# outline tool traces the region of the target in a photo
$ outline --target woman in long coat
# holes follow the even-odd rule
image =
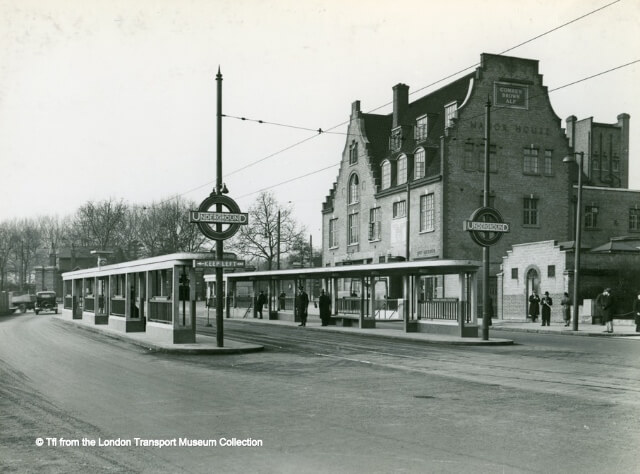
[[[537,294],[535,290],[534,290],[529,298],[529,315],[534,323],[535,322],[540,313],[540,298]]]

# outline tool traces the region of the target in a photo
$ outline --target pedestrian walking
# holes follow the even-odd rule
[[[633,312],[635,317],[636,331],[636,332],[640,332],[640,293],[637,293],[637,298],[634,302],[633,307]]]
[[[286,295],[284,291],[279,294],[278,299],[279,306],[279,310],[285,310]]]
[[[549,295],[549,291],[546,291],[541,301],[542,310],[541,313],[542,322],[542,326],[550,326],[551,311],[551,307],[553,303],[552,299]]]
[[[301,324],[298,326],[306,326],[308,306],[309,302],[309,298],[307,294],[302,286],[300,286],[298,295],[296,303],[297,312],[301,319]]]
[[[564,292],[562,300],[561,299],[562,313],[563,319],[565,323],[565,327],[568,327],[570,325],[571,317],[570,309],[571,307],[571,301],[568,293]]]
[[[322,326],[328,326],[330,321],[331,313],[331,299],[326,293],[323,288],[319,297],[318,302],[319,309]]]
[[[529,316],[533,322],[537,322],[536,321],[540,313],[540,298],[535,290],[533,290],[529,298]]]
[[[259,315],[259,319],[263,319],[263,306],[267,303],[267,299],[265,293],[264,295],[264,291],[260,291],[260,293],[256,301],[256,311]]]
[[[597,297],[596,302],[596,306],[599,308],[602,319],[606,325],[606,328],[604,332],[613,333],[613,321],[614,299],[611,293],[611,288],[605,288],[603,292]]]

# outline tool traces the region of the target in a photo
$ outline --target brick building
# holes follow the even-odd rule
[[[481,205],[484,182],[485,114],[487,98],[491,98],[490,119],[490,205],[499,211],[511,229],[491,250],[490,293],[496,295],[495,275],[499,272],[502,258],[513,244],[553,240],[572,240],[574,213],[571,205],[577,168],[563,163],[563,158],[572,152],[570,137],[575,141],[575,151],[598,149],[601,157],[607,152],[609,175],[600,174],[592,184],[622,187],[628,183],[628,143],[629,115],[622,114],[617,125],[596,124],[591,121],[571,121],[572,133],[569,138],[552,107],[537,61],[484,53],[476,70],[413,102],[409,101],[409,86],[400,83],[393,87],[393,111],[387,115],[363,113],[359,101],[352,103],[348,134],[337,179],[323,205],[323,264],[327,266],[423,259],[482,259],[482,251],[463,230],[463,222]],[[419,283],[418,290],[425,297],[447,297],[447,287],[457,283],[431,277]],[[602,229],[597,242],[608,238],[609,229]],[[593,191],[585,188],[585,203]],[[610,192],[594,186],[593,193]],[[397,292],[391,281],[390,296]],[[610,200],[603,194],[602,207]]]

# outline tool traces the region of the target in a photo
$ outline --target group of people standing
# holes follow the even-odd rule
[[[299,286],[295,301],[296,313],[300,318],[300,322],[299,326],[306,326],[308,314],[309,296],[305,291],[303,286]],[[323,288],[318,300],[315,304],[319,309],[322,326],[328,326],[331,319],[331,299],[326,293]],[[255,305],[255,317],[259,317],[259,319],[263,319],[263,306],[269,302],[263,290],[259,292]],[[279,309],[284,310],[284,303],[285,297],[283,292],[279,296]]]
[[[553,300],[549,295],[549,291],[545,292],[544,297],[540,298],[535,290],[534,290],[529,298],[529,315],[534,323],[541,314],[542,326],[550,326],[551,314],[551,308],[553,304]]]
[[[596,310],[600,320],[600,323],[606,326],[605,332],[610,333],[614,332],[613,324],[615,304],[615,300],[612,294],[610,288],[606,288],[597,297],[595,303]],[[553,304],[552,299],[546,291],[544,297],[540,298],[534,289],[529,298],[529,306],[528,315],[534,323],[540,314],[542,318],[542,326],[550,326],[551,307]],[[563,321],[565,322],[565,327],[570,325],[571,319],[571,309],[572,303],[568,293],[565,292],[561,301]],[[633,304],[633,316],[635,320],[636,328],[636,332],[640,332],[640,293],[638,293],[636,299]]]

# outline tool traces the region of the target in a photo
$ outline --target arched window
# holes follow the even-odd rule
[[[349,154],[349,163],[352,164],[356,164],[358,161],[358,143],[354,140],[351,145],[350,147]]]
[[[407,182],[407,156],[403,154],[403,155],[399,156],[397,162],[397,179],[396,184],[400,185]]]
[[[349,180],[348,195],[348,203],[351,204],[359,202],[359,188],[358,190],[359,183],[358,174],[353,174]]]
[[[391,185],[391,165],[389,161],[385,160],[382,164],[382,168],[381,187],[382,189],[386,189],[390,187]]]
[[[425,150],[422,148],[418,148],[415,153],[414,157],[414,161],[415,179],[419,179],[425,177]]]

